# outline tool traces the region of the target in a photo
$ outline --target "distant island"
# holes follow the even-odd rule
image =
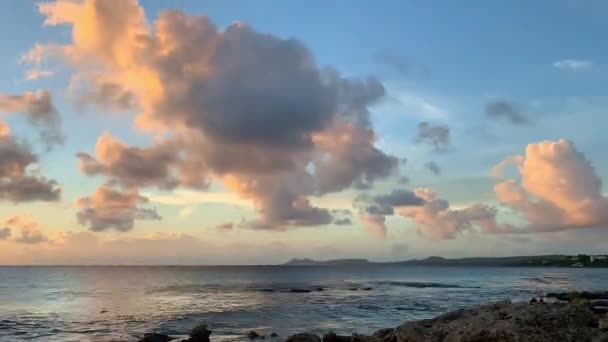
[[[566,255],[550,255],[528,256],[494,257],[481,257],[459,258],[453,259],[433,256],[423,259],[414,259],[402,261],[386,262],[374,262],[364,259],[339,259],[322,261],[318,261],[310,259],[293,259],[281,265],[290,266],[374,266],[378,265],[413,266],[485,266],[508,267],[608,267],[608,255],[587,255],[581,254],[576,256]]]

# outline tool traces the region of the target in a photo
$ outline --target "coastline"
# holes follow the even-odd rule
[[[480,305],[451,311],[429,319],[407,321],[397,327],[381,329],[370,335],[361,335],[355,332],[350,336],[341,336],[329,331],[321,337],[307,332],[300,332],[287,337],[281,337],[273,332],[266,336],[252,330],[243,337],[252,341],[321,342],[489,342],[531,341],[546,342],[552,341],[573,342],[585,341],[594,342],[608,341],[608,292],[574,292],[550,293],[545,297],[531,299],[530,302],[517,302],[505,301]],[[205,322],[195,327],[187,338],[174,338],[170,336],[156,333],[149,333],[141,337],[140,342],[165,342],[169,341],[194,342],[209,342],[213,340],[212,331]]]

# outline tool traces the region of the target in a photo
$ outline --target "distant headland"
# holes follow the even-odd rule
[[[318,261],[310,259],[293,259],[281,265],[290,266],[374,266],[378,265],[413,266],[485,266],[508,267],[608,267],[608,255],[581,255],[549,255],[527,256],[491,257],[447,258],[433,256],[423,259],[414,259],[402,261],[384,262],[375,262],[364,259],[338,259],[322,261]]]

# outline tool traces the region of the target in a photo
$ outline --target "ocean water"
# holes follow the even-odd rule
[[[247,330],[255,330],[264,333],[276,332],[282,337],[301,331],[321,333],[333,330],[339,333],[370,333],[378,329],[395,326],[406,320],[428,318],[447,311],[476,304],[507,299],[517,301],[553,291],[586,290],[605,290],[608,283],[608,269],[449,267],[383,266],[367,267],[265,266],[236,267],[0,267],[0,341],[134,341],[145,332],[159,332],[174,335],[186,335],[192,327],[206,321],[213,330],[212,341],[242,341]]]

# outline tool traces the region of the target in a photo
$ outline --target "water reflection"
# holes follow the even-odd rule
[[[41,340],[53,335],[53,340],[134,340],[136,335],[144,332],[157,331],[173,334],[182,334],[201,321],[208,321],[214,328],[214,337],[224,339],[242,338],[245,331],[252,329],[276,331],[283,336],[296,330],[323,332],[329,329],[344,333],[358,332],[363,333],[398,324],[404,320],[430,317],[442,312],[483,302],[506,299],[523,300],[552,291],[568,291],[577,289],[600,290],[608,280],[608,270],[600,269],[486,268],[365,267],[361,268],[307,267],[0,267],[0,339],[30,338]]]

